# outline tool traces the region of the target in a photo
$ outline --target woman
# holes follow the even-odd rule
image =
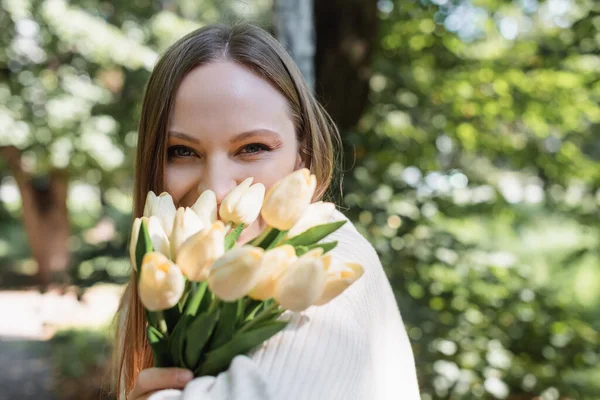
[[[308,90],[298,69],[280,44],[261,28],[245,25],[230,26],[211,26],[192,32],[169,48],[156,65],[146,88],[140,121],[134,199],[134,216],[141,216],[147,191],[170,192],[177,206],[191,206],[204,189],[214,190],[219,204],[231,189],[249,176],[269,187],[294,170],[305,167],[317,176],[318,184],[315,201],[323,196],[332,180],[338,133],[330,118]],[[153,398],[218,399],[363,399],[419,399],[413,356],[391,288],[373,248],[349,222],[331,238],[340,241],[332,256],[343,260],[361,263],[365,269],[363,277],[342,295],[326,305],[293,315],[288,327],[250,355],[236,357],[227,373],[193,380],[189,370],[152,368],[151,351],[146,343],[143,312],[137,292],[135,271],[123,299],[120,328],[117,334],[119,392],[132,400]],[[239,242],[247,242],[259,234],[265,224],[259,219],[243,232]],[[334,218],[346,218],[336,211]],[[163,389],[184,388],[184,392]]]

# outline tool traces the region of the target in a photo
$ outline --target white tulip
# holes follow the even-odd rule
[[[296,224],[288,231],[287,237],[290,238],[301,234],[315,226],[331,222],[331,218],[335,209],[335,204],[328,202],[319,201],[314,203],[309,204],[305,212]]]
[[[159,219],[154,216],[150,217],[146,217],[136,218],[133,223],[131,238],[129,249],[131,262],[134,270],[138,270],[138,266],[136,264],[136,249],[141,225],[143,220],[146,224],[147,228],[154,250],[160,252],[169,258],[170,252],[170,247],[169,240],[160,223]]]
[[[225,253],[221,258],[217,259],[210,269],[208,281],[209,287],[214,294],[225,301],[234,301],[246,295],[256,284],[260,276],[260,265],[259,261],[264,252],[261,248],[250,246],[243,246],[238,248],[234,248]]]
[[[191,281],[203,281],[207,279],[209,270],[215,261],[225,253],[225,238],[227,230],[222,221],[217,221],[209,228],[201,231],[192,236],[182,244],[177,253],[176,262],[183,272],[186,277]]]
[[[177,252],[183,243],[192,236],[206,227],[200,217],[189,207],[185,208],[181,207],[177,210],[170,239],[171,251],[171,258],[176,259]]]
[[[205,190],[199,197],[191,208],[199,216],[206,226],[212,225],[217,219],[217,205],[216,194],[211,190]]]
[[[171,308],[177,304],[183,294],[185,286],[185,279],[181,271],[178,267],[162,254],[157,252],[152,252],[145,255],[142,263],[139,281],[139,293],[140,299],[145,308],[151,311],[158,311]]]
[[[243,223],[248,226],[254,222],[260,213],[265,193],[265,188],[263,184],[259,183],[252,185],[253,178],[249,177],[227,194],[220,206],[219,211],[219,215],[222,220],[226,222],[230,222],[236,225]]]
[[[170,237],[172,232],[176,209],[171,195],[166,192],[161,193],[158,197],[154,192],[150,191],[147,196],[143,216],[147,217],[154,216],[158,218],[165,233]]]
[[[267,224],[280,230],[289,230],[298,222],[306,210],[312,199],[316,188],[316,177],[310,173],[308,169],[304,168],[292,173],[276,183],[270,188],[265,197],[263,206],[261,211],[261,215]]]
[[[275,299],[280,305],[286,309],[297,312],[305,310],[312,305],[320,297],[324,290],[327,277],[326,269],[327,265],[324,263],[328,260],[321,257],[323,250],[320,248],[316,248],[299,257],[298,260],[287,268],[280,277],[276,285],[275,292]]]
[[[330,265],[327,269],[327,279],[324,290],[319,299],[315,301],[314,305],[322,305],[327,303],[342,293],[364,274],[364,270],[361,264],[347,262],[333,261],[330,255],[325,255],[323,259],[330,258],[324,261]]]
[[[294,247],[290,245],[282,245],[266,251],[260,260],[260,276],[257,285],[248,293],[249,297],[258,300],[266,300],[274,297],[276,284],[281,274],[293,263],[297,260],[297,258]]]

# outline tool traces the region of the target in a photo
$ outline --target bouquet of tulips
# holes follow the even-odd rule
[[[246,353],[283,329],[287,323],[281,316],[287,310],[298,312],[313,306],[323,305],[339,295],[363,274],[361,264],[336,262],[328,253],[338,242],[325,240],[327,236],[342,226],[346,221],[331,222],[334,204],[323,202],[310,203],[316,187],[316,178],[305,168],[284,177],[266,193],[263,185],[248,178],[230,192],[222,202],[217,216],[216,196],[210,189],[202,193],[193,206],[176,208],[170,195],[148,193],[143,216],[134,220],[130,250],[132,264],[138,271],[138,293],[146,312],[148,340],[154,354],[155,366],[189,368],[196,376],[215,375],[227,369],[235,356]],[[253,223],[260,214],[267,226],[261,234],[250,243],[240,246],[236,243],[244,228]]]

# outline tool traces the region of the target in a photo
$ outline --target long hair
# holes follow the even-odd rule
[[[298,68],[281,44],[268,33],[259,27],[247,24],[213,25],[195,30],[179,40],[163,53],[146,84],[139,125],[137,155],[135,163],[134,201],[133,217],[140,217],[143,213],[145,198],[150,190],[160,194],[165,188],[163,174],[166,161],[167,133],[176,92],[183,78],[194,68],[215,61],[226,60],[234,62],[249,69],[273,85],[287,100],[292,116],[302,158],[305,164],[316,176],[318,184],[314,200],[322,198],[331,183],[341,153],[339,133],[330,117],[309,90]],[[131,278],[121,301],[117,328],[115,364],[117,394],[130,392],[140,371],[152,365],[152,354],[146,339],[144,313],[137,290],[137,273],[132,271]]]

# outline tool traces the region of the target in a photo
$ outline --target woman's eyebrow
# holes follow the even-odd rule
[[[274,131],[266,128],[264,129],[259,129],[243,132],[237,135],[230,140],[230,142],[234,142],[241,141],[257,137],[261,137],[265,138],[276,139],[278,140],[281,139],[281,135]]]
[[[230,140],[231,143],[246,140],[253,138],[260,137],[272,139],[281,139],[281,135],[278,133],[272,130],[264,128],[261,128],[240,133],[231,139]],[[197,144],[201,144],[201,140],[197,138],[182,132],[171,130],[168,132],[170,137],[178,138],[189,142]]]
[[[200,140],[194,137],[181,132],[169,130],[169,136],[181,139],[187,141],[197,144],[201,144]]]

